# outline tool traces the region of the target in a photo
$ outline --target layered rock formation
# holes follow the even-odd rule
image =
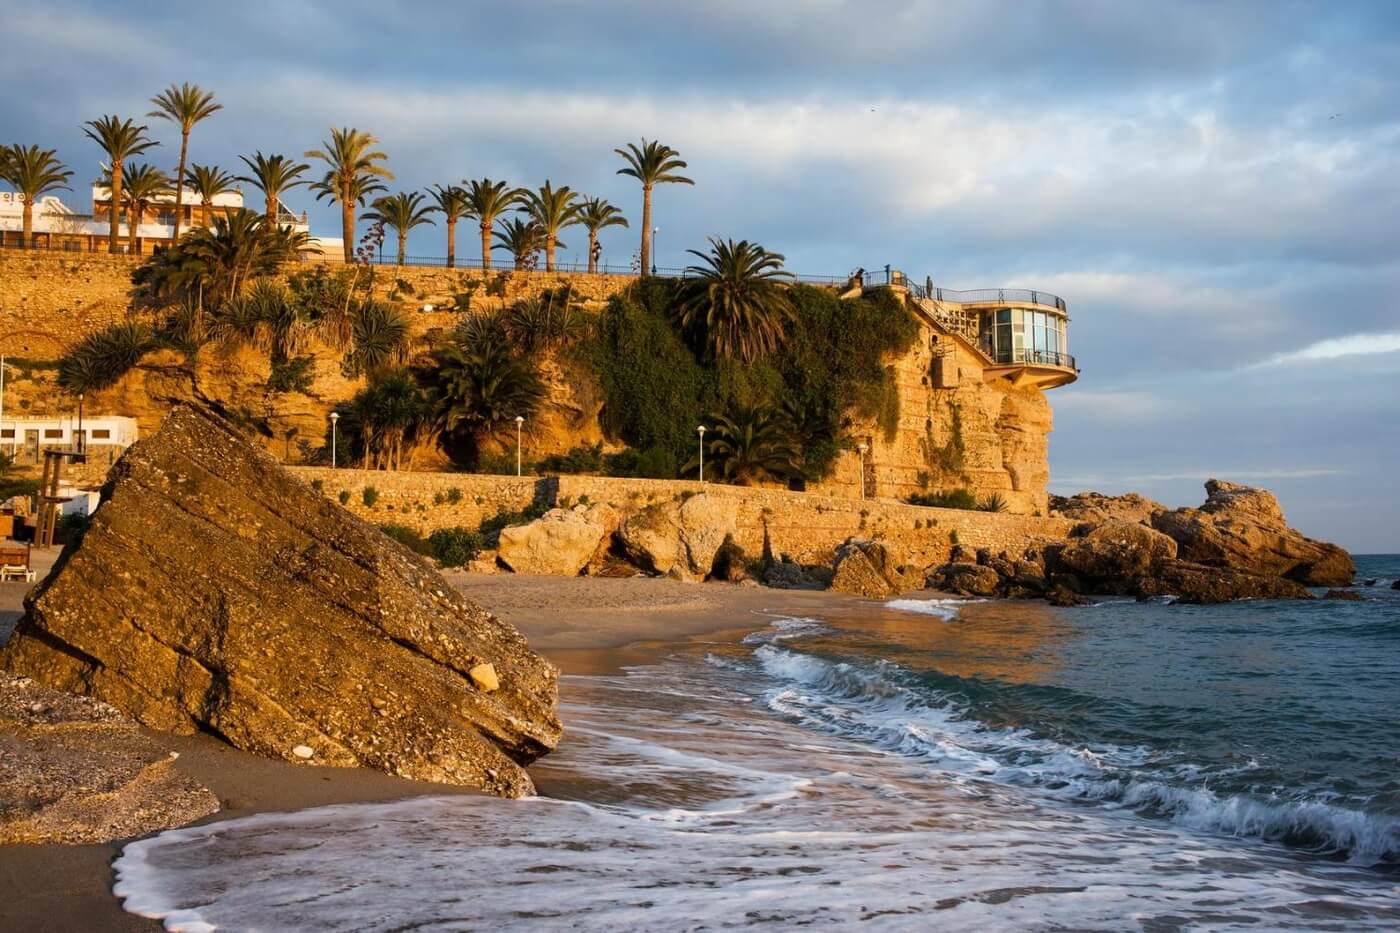
[[[101,698],[154,728],[178,732],[209,730],[238,747],[264,755],[315,764],[371,767],[410,778],[475,786],[509,797],[533,791],[523,766],[554,747],[562,730],[555,714],[557,669],[533,653],[519,633],[461,596],[424,561],[299,482],[215,415],[189,406],[173,412],[157,435],[136,445],[117,463],[90,529],[27,601],[27,613],[0,657],[0,665],[56,688]]]

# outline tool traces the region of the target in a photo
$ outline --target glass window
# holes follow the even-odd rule
[[[63,434],[61,429],[44,429],[43,434],[44,438],[51,439],[62,438]]]
[[[93,429],[91,433],[94,439],[110,439],[111,435],[110,429]]]
[[[0,429],[0,438],[12,439],[16,437],[16,430],[12,428],[7,428],[5,429]]]

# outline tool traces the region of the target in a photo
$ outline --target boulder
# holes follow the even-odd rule
[[[1353,561],[1343,548],[1308,538],[1288,526],[1276,498],[1267,491],[1212,479],[1206,483],[1208,498],[1200,509],[1180,509],[1155,516],[1152,526],[1177,541],[1180,559],[1210,566],[1230,568],[1257,575],[1285,577],[1308,586],[1340,586],[1350,584],[1356,570]]]
[[[53,572],[26,600],[27,611],[0,657],[0,666],[58,689],[100,698],[154,729],[185,733],[206,730],[247,751],[313,766],[367,766],[412,779],[475,786],[503,796],[522,796],[534,790],[523,766],[555,747],[562,731],[556,715],[558,669],[532,652],[520,633],[457,593],[429,563],[304,485],[224,420],[203,408],[177,408],[156,434],[129,449],[111,472],[101,503],[81,539],[66,549]],[[468,676],[478,665],[491,664],[499,687],[487,693]],[[305,761],[293,752],[299,745],[313,752]]]
[[[737,502],[731,497],[701,493],[686,498],[680,505],[677,515],[678,532],[690,579],[704,579],[711,574],[718,553],[727,539],[732,539],[737,532],[738,519]]]
[[[500,533],[497,558],[510,570],[519,573],[577,576],[587,567],[606,538],[607,530],[603,524],[594,521],[587,511],[555,508],[528,524],[504,528]]]
[[[1358,593],[1352,590],[1338,589],[1334,588],[1326,591],[1323,598],[1329,600],[1352,601],[1362,601],[1363,597]]]
[[[616,536],[623,551],[629,560],[645,571],[663,575],[668,574],[682,562],[684,555],[679,536],[679,506],[671,501],[649,505],[627,517],[620,525]]]
[[[1140,598],[1171,596],[1181,603],[1212,604],[1241,599],[1308,599],[1313,598],[1302,585],[1282,577],[1259,575],[1233,569],[1207,566],[1183,560],[1170,560],[1156,563],[1149,573],[1134,580],[1134,590]]]
[[[974,563],[950,563],[940,567],[930,575],[928,584],[931,588],[963,595],[970,595],[986,597],[995,595],[1003,579],[992,568]]]
[[[1147,572],[1156,561],[1175,559],[1177,555],[1177,545],[1171,538],[1144,525],[1119,521],[1112,521],[1086,529],[1081,537],[1072,538],[1068,545],[1054,551],[1055,567],[1092,581],[1116,581],[1132,578]]]
[[[1049,501],[1051,515],[1091,524],[1101,524],[1107,522],[1125,522],[1137,524],[1150,524],[1156,516],[1167,511],[1166,506],[1136,494],[1108,496],[1092,492],[1086,492],[1070,497],[1051,495]]]
[[[712,578],[726,582],[739,583],[748,579],[747,558],[743,550],[730,535],[725,538],[714,560]]]
[[[1063,585],[1055,585],[1046,594],[1046,600],[1051,605],[1061,607],[1073,607],[1087,604],[1087,600],[1080,596],[1074,591]]]
[[[863,550],[853,548],[838,557],[834,565],[834,574],[830,587],[833,591],[872,598],[883,598],[895,595],[898,591],[881,573]]]
[[[907,563],[902,553],[891,542],[852,537],[836,549],[831,588],[838,591],[876,598],[888,596],[924,587],[923,572]]]
[[[703,580],[712,572],[716,556],[725,540],[737,533],[737,506],[733,498],[699,493],[679,502],[654,503],[628,517],[618,528],[617,537],[624,553],[638,566],[647,571],[690,582]]]
[[[60,693],[26,678],[0,674],[0,819],[0,844],[89,844],[142,835],[182,825],[219,811],[218,797],[175,767],[176,756],[117,709],[88,697]]]

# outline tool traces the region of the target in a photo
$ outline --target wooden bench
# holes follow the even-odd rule
[[[33,582],[35,578],[35,573],[30,566],[30,550],[27,545],[22,547],[14,546],[0,546],[0,582],[12,580],[21,580],[25,582]]]

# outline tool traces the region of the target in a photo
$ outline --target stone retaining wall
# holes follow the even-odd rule
[[[914,560],[927,565],[945,560],[953,544],[1019,553],[1027,547],[1065,538],[1075,523],[1061,518],[918,507],[887,500],[861,501],[794,492],[679,481],[647,480],[583,476],[539,477],[488,476],[476,474],[391,472],[299,467],[292,470],[308,482],[318,481],[325,495],[337,500],[343,490],[349,495],[345,507],[374,524],[404,524],[425,535],[438,528],[461,526],[472,528],[502,511],[518,511],[537,501],[549,504],[605,503],[626,514],[661,502],[700,492],[730,498],[738,504],[738,543],[752,556],[763,554],[765,541],[774,557],[786,554],[804,564],[828,563],[837,545],[853,535],[882,538],[897,544]],[[364,490],[373,488],[378,498],[373,506],[365,505]]]

